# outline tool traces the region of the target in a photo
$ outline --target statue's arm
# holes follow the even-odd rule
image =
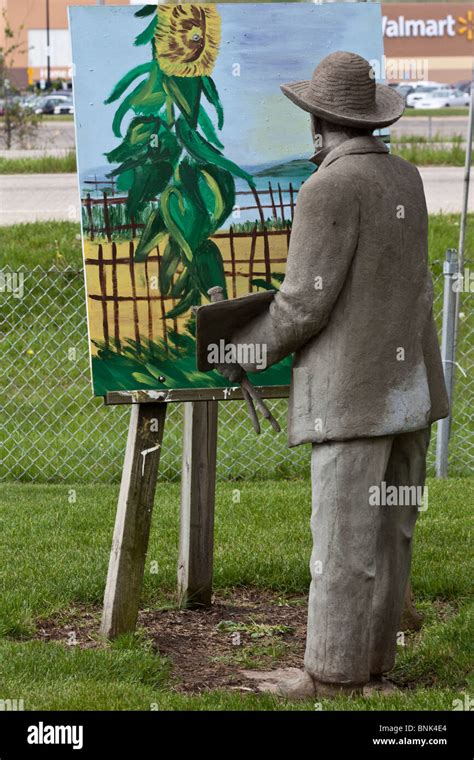
[[[357,244],[359,232],[359,201],[356,188],[341,177],[315,177],[305,182],[298,195],[290,242],[285,279],[268,310],[235,331],[231,341],[236,344],[266,344],[267,366],[271,366],[298,349],[323,329],[327,322],[346,278]],[[258,368],[252,365],[243,365],[246,371],[256,372]]]

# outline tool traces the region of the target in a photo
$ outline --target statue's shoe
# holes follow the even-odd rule
[[[364,696],[370,696],[377,693],[384,694],[392,694],[399,691],[398,687],[392,682],[383,676],[371,676],[370,682],[364,686],[363,692]]]
[[[316,694],[314,683],[311,677],[306,671],[295,668],[283,668],[270,671],[241,671],[246,678],[254,680],[259,691],[294,700],[304,700],[314,698]]]
[[[350,684],[324,683],[316,681],[304,670],[296,668],[284,668],[271,671],[242,671],[243,675],[255,682],[259,691],[294,700],[300,700],[310,699],[315,697],[330,698],[342,696],[354,696],[363,694],[364,684]]]
[[[321,682],[314,680],[317,697],[326,698],[334,698],[342,696],[346,696],[350,697],[355,696],[359,696],[363,694],[364,684],[338,683]]]

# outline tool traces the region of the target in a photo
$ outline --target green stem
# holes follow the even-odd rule
[[[174,111],[174,107],[172,98],[168,95],[166,102],[166,106],[167,122],[169,127],[170,127],[174,126],[175,120]]]

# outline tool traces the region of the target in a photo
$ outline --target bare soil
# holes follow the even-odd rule
[[[170,608],[140,611],[138,628],[152,644],[154,650],[171,661],[177,691],[196,693],[207,690],[225,688],[254,691],[256,687],[240,673],[244,669],[270,669],[276,667],[302,667],[306,633],[307,599],[300,597],[280,597],[276,594],[260,590],[239,588],[224,595],[215,594],[211,609],[196,610]],[[57,617],[39,620],[37,624],[37,638],[43,641],[54,641],[83,648],[97,648],[105,645],[99,636],[100,608],[76,608]]]

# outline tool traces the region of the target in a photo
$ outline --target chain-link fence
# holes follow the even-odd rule
[[[120,478],[130,409],[126,407],[105,407],[101,399],[93,399],[90,385],[83,273],[69,269],[47,269],[36,267],[29,271],[21,268],[15,272],[3,269],[1,275],[0,329],[2,342],[1,359],[1,409],[0,426],[1,446],[0,479],[43,482],[116,482]],[[219,405],[218,478],[271,478],[300,476],[309,470],[309,445],[287,450],[285,432],[277,436],[268,428],[258,438],[252,430],[242,401],[226,401]],[[459,366],[456,377],[454,415],[450,445],[450,474],[466,475],[470,472],[474,458],[472,434],[472,356],[474,341],[473,317],[467,311],[461,314],[457,359]],[[172,403],[169,407],[159,477],[171,480],[180,478],[182,427],[182,404]],[[441,261],[433,265],[436,294],[435,312],[441,329],[443,277]],[[269,401],[276,416],[283,422],[286,413],[287,400]],[[433,474],[434,442],[431,447],[430,470]]]

